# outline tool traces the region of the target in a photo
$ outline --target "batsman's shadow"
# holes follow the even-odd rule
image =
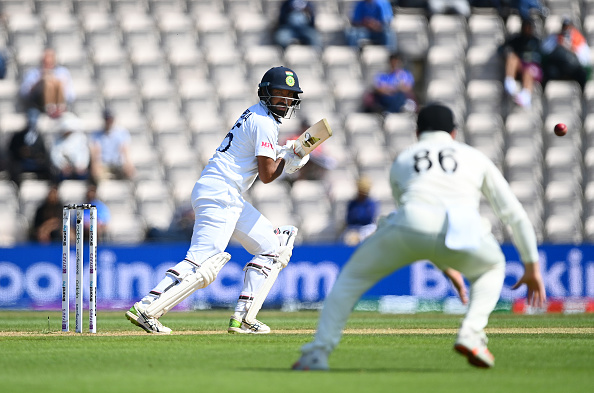
[[[238,368],[239,371],[248,371],[253,372],[253,371],[276,372],[286,372],[288,371],[298,373],[296,372],[317,373],[345,373],[349,374],[358,373],[376,373],[380,374],[387,373],[432,373],[445,371],[445,369],[437,368],[384,368],[367,368],[363,367],[357,368],[333,368],[327,371],[321,371],[317,370],[313,371],[295,371],[288,367],[253,368],[244,367],[242,368]]]

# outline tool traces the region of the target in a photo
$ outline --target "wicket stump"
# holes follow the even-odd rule
[[[70,204],[64,206],[63,211],[62,246],[62,276],[63,280],[62,289],[62,331],[69,332],[70,292],[69,277],[70,265],[70,225],[71,210],[76,210],[76,230],[75,234],[76,260],[76,278],[75,329],[76,333],[82,333],[83,329],[83,280],[84,276],[83,272],[84,254],[84,211],[88,209],[90,214],[89,233],[89,329],[90,333],[96,333],[96,319],[97,269],[97,209],[95,205],[87,204]]]

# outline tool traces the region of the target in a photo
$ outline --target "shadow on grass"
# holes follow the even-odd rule
[[[332,368],[327,371],[314,370],[298,371],[291,370],[291,367],[272,367],[270,368],[239,368],[238,371],[245,371],[282,372],[305,373],[314,373],[318,374],[329,373],[378,373],[418,373],[422,374],[427,373],[435,373],[452,371],[451,369],[433,368]],[[454,371],[457,373],[468,371],[469,372],[475,370],[475,368],[470,368],[466,369],[458,369]]]

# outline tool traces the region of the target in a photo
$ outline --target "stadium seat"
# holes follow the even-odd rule
[[[206,50],[215,49],[230,49],[236,47],[236,39],[233,27],[230,20],[226,14],[214,10],[208,11],[206,10],[195,15],[195,22],[199,37],[199,42],[202,48]]]
[[[60,199],[66,204],[70,204],[72,203],[77,204],[88,203],[85,199],[86,194],[88,186],[86,180],[63,180],[58,187],[58,194]]]
[[[332,90],[334,98],[336,111],[346,117],[350,113],[361,111],[363,106],[363,99],[365,94],[369,88],[360,78],[348,78],[336,82]]]
[[[71,12],[50,12],[44,18],[44,27],[46,34],[46,41],[49,46],[55,49],[63,47],[69,47],[72,51],[76,48],[83,49],[83,40],[84,38],[79,28],[79,22]]]
[[[272,44],[272,31],[273,23],[259,11],[252,11],[240,12],[235,13],[232,17],[232,23],[237,39],[237,46],[248,52],[253,48],[263,45],[268,45]]]
[[[503,88],[502,83],[498,80],[486,80],[476,79],[474,80],[470,80],[467,84],[466,90],[467,110],[469,115],[473,113],[492,113],[500,116],[503,112],[503,107],[502,103],[503,95]]]
[[[182,143],[186,146],[190,144],[191,140],[191,136],[188,131],[187,123],[184,117],[177,111],[156,111],[149,117],[149,125],[151,130],[152,130],[154,143],[156,147],[166,146],[172,147],[174,143]]]
[[[407,59],[416,60],[425,59],[429,46],[429,34],[428,21],[426,16],[422,14],[410,14],[396,13],[391,25],[397,36],[399,50]]]
[[[148,180],[137,182],[135,193],[135,197],[137,202],[139,212],[148,226],[153,228],[166,229],[169,227],[174,211],[174,206],[171,197],[169,187],[160,181]]]
[[[187,48],[195,47],[197,45],[198,39],[197,35],[195,31],[192,19],[186,14],[182,12],[169,9],[168,11],[159,13],[156,18],[156,26],[160,35],[160,41],[164,49],[174,48],[180,46]]]
[[[40,16],[32,13],[15,13],[8,16],[6,25],[10,46],[17,52],[23,48],[28,47],[43,47],[45,44],[45,37],[44,30]]]
[[[363,74],[363,79],[365,83],[371,83],[378,72],[382,72],[388,70],[388,62],[390,53],[386,47],[382,45],[367,45],[362,48],[360,55],[360,62]]]
[[[20,208],[19,203],[19,197],[18,190],[14,182],[10,180],[0,180],[0,211],[10,211],[18,213]]]
[[[91,54],[94,67],[94,71],[97,78],[102,82],[106,82],[115,79],[130,79],[132,75],[128,57],[125,51],[118,44],[102,44],[101,46],[97,46],[93,49]]]
[[[429,33],[431,46],[438,45],[455,46],[459,48],[463,51],[466,50],[468,44],[467,23],[465,18],[460,15],[437,14],[432,16],[429,22]]]
[[[508,147],[505,153],[503,166],[505,176],[508,181],[525,180],[529,180],[533,179],[539,181],[543,180],[542,159],[542,154],[540,149],[533,145],[527,145],[523,146],[516,146]]]
[[[0,6],[0,11],[4,14],[9,14],[7,15],[22,13],[33,13],[35,6],[33,0],[3,0]]]
[[[546,149],[544,156],[544,162],[546,173],[546,177],[547,181],[566,180],[573,180],[579,183],[582,181],[582,155],[580,150],[572,146],[554,146]]]
[[[28,240],[28,235],[29,225],[27,220],[23,215],[10,211],[2,210],[0,213],[0,247],[11,247],[20,243],[22,244]]]
[[[518,113],[509,114],[505,120],[505,135],[507,146],[510,147],[535,146],[539,149],[541,149],[543,142],[542,135],[540,131],[543,127],[543,123],[540,117],[535,114]]]
[[[121,244],[125,245],[130,244],[136,244],[141,243],[145,239],[147,227],[145,220],[140,215],[126,211],[116,214],[112,214],[110,221],[107,227],[107,241],[114,244]]]
[[[450,81],[458,81],[463,82],[466,80],[465,59],[465,54],[457,46],[447,45],[432,45],[428,50],[425,76],[429,82],[435,80],[446,79]]]
[[[109,207],[112,217],[122,214],[128,214],[135,211],[136,207],[133,190],[133,183],[128,180],[103,180],[98,184],[97,191],[97,197]]]
[[[208,80],[208,68],[202,52],[194,45],[190,46],[181,45],[168,48],[166,52],[166,60],[170,68],[171,76],[178,84],[183,85],[189,80],[193,80],[200,79],[204,81]]]
[[[21,182],[19,189],[20,212],[31,222],[32,222],[37,208],[47,196],[50,187],[49,182],[45,180],[26,179]]]
[[[13,113],[17,112],[20,109],[19,106],[18,96],[19,92],[19,84],[13,79],[8,78],[0,80],[0,113],[4,114],[12,112]]]
[[[324,47],[322,54],[322,61],[328,81],[334,83],[336,87],[340,86],[343,83],[356,82],[360,82],[362,78],[362,74],[361,67],[359,62],[358,53],[355,49],[348,46],[332,45]]]
[[[546,85],[544,91],[545,105],[546,113],[549,114],[561,113],[566,114],[572,113],[580,117],[582,116],[582,92],[580,86],[574,81],[551,80]]]
[[[170,71],[169,66],[163,53],[159,48],[150,46],[144,47],[138,46],[130,49],[130,61],[132,68],[132,77],[139,85],[156,80],[163,80],[168,81],[170,78]]]
[[[480,46],[491,45],[498,46],[502,44],[505,39],[505,28],[501,16],[497,14],[478,14],[474,13],[468,18],[469,46]]]
[[[163,167],[160,164],[159,157],[154,147],[147,143],[136,142],[131,144],[130,149],[130,159],[135,169],[135,181],[152,180],[160,180],[164,179]]]
[[[470,46],[466,53],[466,76],[468,80],[494,80],[499,81],[503,80],[504,72],[504,64],[503,59],[497,51],[497,46],[493,45]]]

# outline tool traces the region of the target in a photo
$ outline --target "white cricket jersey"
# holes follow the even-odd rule
[[[390,174],[390,180],[394,196],[399,206],[416,219],[406,224],[420,230],[439,231],[449,227],[448,221],[454,221],[454,215],[458,217],[459,227],[466,227],[467,233],[458,234],[459,238],[474,236],[478,227],[470,225],[474,215],[479,218],[478,211],[481,194],[488,199],[497,216],[506,224],[511,226],[513,239],[523,262],[538,262],[536,236],[525,211],[500,172],[490,159],[479,151],[468,145],[454,141],[449,133],[442,131],[421,133],[418,142],[401,153],[393,163]]]
[[[242,193],[249,189],[254,182],[258,174],[257,156],[265,156],[276,160],[276,148],[278,144],[278,136],[280,123],[261,102],[247,109],[235,123],[202,172],[201,179],[207,180],[212,179],[222,180]]]

